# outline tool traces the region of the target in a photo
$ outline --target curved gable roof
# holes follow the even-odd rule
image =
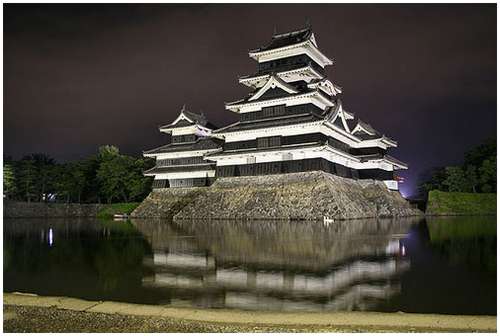
[[[198,125],[210,128],[211,124],[207,120],[203,113],[199,114],[194,113],[187,110],[185,104],[182,108],[180,113],[176,119],[171,123],[166,125],[160,126],[160,129],[167,129],[179,127],[183,127],[193,125]]]
[[[308,27],[303,29],[295,31],[279,34],[273,34],[271,41],[265,45],[250,51],[253,52],[260,52],[279,48],[290,45],[296,44],[308,40],[312,35],[312,31],[310,27]]]

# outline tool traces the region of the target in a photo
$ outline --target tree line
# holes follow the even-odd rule
[[[154,160],[147,158],[138,158],[121,154],[116,146],[105,145],[99,148],[98,153],[82,160],[65,163],[60,163],[46,154],[35,154],[27,155],[16,161],[9,158],[4,158],[3,174],[4,180],[4,197],[13,200],[32,202],[54,201],[58,202],[103,203],[142,201],[151,191],[152,178],[143,176],[143,171],[154,166]]]
[[[477,146],[465,153],[463,164],[456,166],[450,166],[434,168],[420,176],[419,181],[419,195],[426,197],[429,191],[436,190],[451,192],[486,193],[496,193],[496,139],[492,138]]]

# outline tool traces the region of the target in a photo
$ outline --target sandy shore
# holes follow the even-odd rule
[[[166,306],[143,305],[103,301],[88,301],[79,299],[60,297],[46,297],[33,295],[4,293],[4,332],[188,332],[251,332],[255,331],[274,332],[303,332],[382,331],[393,332],[416,331],[429,331],[496,332],[496,316],[469,316],[425,314],[358,312],[315,312],[311,313],[252,311],[217,309],[174,308]]]

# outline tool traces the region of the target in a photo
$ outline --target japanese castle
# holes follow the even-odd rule
[[[239,121],[221,128],[213,126],[203,114],[192,113],[183,107],[179,115],[172,123],[160,127],[160,132],[171,134],[171,143],[145,152],[144,156],[156,158],[156,166],[144,173],[148,176],[154,176],[153,188],[208,186],[218,177],[245,176],[292,173],[319,170],[346,178],[383,180],[391,190],[398,190],[398,185],[393,172],[400,169],[406,169],[408,165],[386,154],[389,149],[397,146],[397,142],[384,135],[343,107],[340,97],[342,89],[326,77],[325,68],[334,62],[321,52],[311,28],[280,34],[274,34],[270,42],[264,46],[249,52],[249,56],[257,62],[257,73],[239,78],[239,82],[252,90],[245,98],[225,104],[226,109],[239,116]]]

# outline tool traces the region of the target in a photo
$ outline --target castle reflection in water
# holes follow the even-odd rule
[[[176,306],[220,307],[262,310],[304,311],[333,310],[369,310],[401,292],[400,275],[411,267],[406,255],[403,240],[410,227],[418,223],[418,218],[394,219],[343,221],[325,226],[318,222],[248,221],[212,221],[208,222],[176,221],[168,225],[160,220],[134,220],[133,223],[151,245],[153,254],[144,257],[143,264],[149,271],[142,281],[143,287],[162,289],[168,292],[165,303]]]
[[[497,286],[496,267],[496,216],[467,217],[350,221],[336,222],[324,227],[323,222],[236,222],[224,221],[172,222],[161,220],[114,221],[83,218],[4,219],[3,262],[4,292],[34,293],[40,295],[75,297],[95,301],[114,301],[162,305],[228,308],[318,311],[327,310],[357,310],[482,315],[495,315]]]

